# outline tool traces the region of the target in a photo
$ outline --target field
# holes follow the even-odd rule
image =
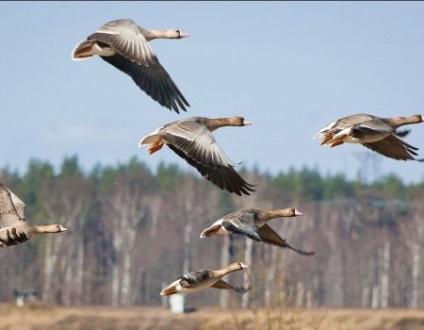
[[[48,306],[25,306],[20,308],[14,305],[4,304],[0,306],[0,330],[72,330],[98,330],[128,330],[163,329],[172,330],[217,329],[221,330],[240,329],[258,329],[275,330],[279,329],[302,330],[356,330],[381,330],[385,329],[408,330],[424,329],[424,311],[418,310],[386,309],[382,310],[326,309],[288,309],[284,308],[279,310],[237,310],[205,309],[184,314],[173,314],[166,309],[142,307],[138,308],[76,307],[69,308]]]

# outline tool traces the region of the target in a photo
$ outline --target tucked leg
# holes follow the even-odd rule
[[[161,139],[159,139],[153,144],[148,148],[148,151],[150,155],[160,150],[163,146],[163,139],[159,138]]]
[[[338,139],[332,142],[331,141],[330,147],[334,147],[338,145],[340,145],[344,143],[344,141],[341,137],[341,139]]]
[[[332,139],[334,134],[328,133],[322,138],[322,139],[320,143],[320,145],[322,145],[326,143]]]

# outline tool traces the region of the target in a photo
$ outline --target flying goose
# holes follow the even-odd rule
[[[308,256],[316,253],[314,252],[308,252],[293,247],[287,243],[285,239],[282,239],[267,223],[273,219],[283,217],[294,217],[304,215],[295,208],[288,208],[273,210],[268,210],[256,208],[251,208],[230,213],[219,219],[201,233],[200,238],[215,236],[213,235],[238,234],[242,234],[256,241],[260,241],[266,243],[284,248],[288,248],[298,253],[299,254]]]
[[[201,175],[219,187],[235,194],[240,195],[244,194],[249,195],[253,190],[254,185],[248,183],[235,171],[234,166],[235,166],[222,150],[216,142],[212,134],[213,131],[224,126],[246,126],[252,124],[241,117],[234,117],[213,119],[202,117],[191,117],[191,118],[175,121],[159,128],[150,134],[142,138],[139,143],[139,147],[150,145],[147,153],[152,154],[161,149],[164,144],[165,144],[180,157],[186,160],[186,162],[197,169]]]
[[[179,30],[148,30],[138,26],[132,19],[119,19],[107,23],[102,26],[85,40],[77,44],[72,53],[72,60],[82,60],[97,55],[110,64],[131,77],[138,87],[161,105],[178,113],[181,110],[185,111],[190,105],[159,61],[148,42],[155,39],[180,39],[188,37],[189,35]]]
[[[246,293],[249,289],[238,287],[234,287],[220,278],[225,275],[232,272],[248,268],[250,267],[241,262],[235,262],[224,268],[216,270],[206,270],[204,269],[190,272],[180,277],[165,288],[160,293],[160,295],[167,296],[177,293],[191,293],[200,291],[210,287],[220,289],[234,290],[239,293]]]
[[[422,159],[416,159],[417,153],[418,148],[414,147],[400,139],[408,134],[409,130],[398,131],[398,128],[405,125],[421,123],[423,120],[421,115],[415,115],[407,117],[382,118],[367,114],[357,114],[348,116],[331,123],[319,131],[312,139],[322,137],[321,145],[325,144],[333,147],[345,143],[359,143],[371,150],[393,159],[400,160],[413,160],[422,161]]]
[[[57,233],[67,231],[68,229],[58,224],[44,225],[32,225],[25,221],[24,211],[25,205],[17,196],[4,185],[0,182],[0,247],[6,247],[22,243],[30,239],[34,235],[44,233]]]

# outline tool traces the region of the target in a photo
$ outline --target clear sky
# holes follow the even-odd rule
[[[252,122],[252,126],[240,128],[222,128],[214,133],[218,142],[233,162],[243,162],[246,167],[274,173],[291,168],[316,167],[324,174],[344,173],[353,179],[362,163],[358,156],[373,153],[358,145],[345,145],[334,148],[322,147],[311,137],[321,128],[340,117],[362,112],[386,117],[424,114],[424,2],[132,2],[114,2],[0,2],[0,25],[2,46],[0,56],[1,122],[3,137],[0,141],[0,168],[7,166],[24,172],[31,158],[50,161],[56,168],[65,157],[77,154],[84,169],[89,170],[98,162],[107,165],[114,165],[136,155],[153,168],[161,161],[176,163],[188,169],[189,165],[167,148],[151,156],[137,146],[139,139],[164,124],[182,118],[194,116],[221,117],[240,115]],[[151,45],[159,59],[191,105],[187,112],[179,115],[160,106],[137,87],[129,77],[97,57],[84,61],[71,61],[71,52],[77,43],[108,21],[122,18],[131,18],[144,28],[153,29],[177,28],[191,35],[184,40],[154,40]],[[408,182],[422,180],[424,176],[424,163],[396,161],[379,156],[373,174],[394,173]],[[424,124],[412,126],[406,141],[420,149],[420,155],[424,157]]]

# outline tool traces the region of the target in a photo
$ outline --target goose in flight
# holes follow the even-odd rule
[[[0,247],[6,247],[22,243],[30,239],[35,235],[45,233],[57,233],[67,231],[68,229],[59,224],[41,225],[32,225],[27,222],[24,215],[25,204],[11,191],[4,185],[0,182]]]
[[[106,23],[84,40],[77,44],[72,53],[72,60],[79,60],[87,59],[96,55],[100,56],[103,60],[130,76],[138,87],[161,105],[178,113],[180,110],[187,111],[185,108],[190,106],[185,98],[160,62],[150,46],[149,41],[156,39],[180,39],[188,37],[189,35],[177,29],[159,30],[148,30],[138,26],[132,19],[120,19]]]
[[[286,242],[286,240],[281,238],[268,224],[270,220],[282,217],[294,217],[304,215],[295,208],[288,208],[273,210],[268,210],[256,208],[251,208],[230,213],[219,219],[203,231],[200,236],[201,238],[214,236],[214,235],[237,234],[242,234],[254,240],[285,248],[289,248],[299,254],[307,256],[315,254],[315,252],[304,251],[293,247]]]
[[[235,262],[224,268],[215,270],[202,269],[202,270],[193,271],[182,276],[170,284],[160,292],[160,295],[167,296],[177,293],[191,293],[200,291],[211,287],[212,288],[231,290],[240,293],[246,293],[249,289],[239,287],[235,287],[223,280],[221,278],[227,274],[236,271],[248,268],[250,267],[241,262]]]
[[[234,117],[213,119],[202,117],[191,117],[191,118],[180,120],[164,125],[140,140],[139,147],[150,145],[148,149],[150,155],[161,149],[164,144],[165,144],[180,157],[186,160],[187,163],[196,168],[201,175],[214,184],[221,188],[238,195],[246,194],[247,195],[254,191],[254,185],[248,183],[235,171],[234,165],[216,142],[212,134],[213,131],[221,127],[228,126],[246,126],[252,124],[241,117]]]
[[[375,152],[392,159],[401,160],[411,160],[424,161],[421,159],[415,159],[417,148],[400,139],[409,133],[409,130],[398,130],[398,128],[405,125],[421,123],[423,120],[421,115],[415,115],[407,117],[382,118],[367,114],[356,114],[345,117],[331,123],[319,131],[313,138],[322,138],[320,145],[328,145],[332,147],[345,143],[358,143]]]

